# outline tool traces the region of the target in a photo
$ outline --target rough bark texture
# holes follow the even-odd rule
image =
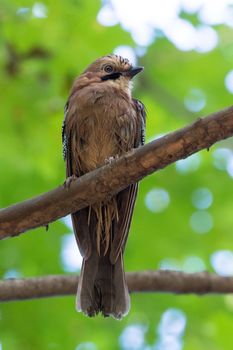
[[[100,168],[79,178],[72,182],[69,188],[62,186],[39,196],[4,209],[0,210],[0,239],[17,235],[30,229],[44,225],[96,202],[103,200],[118,192],[130,184],[138,181],[155,171],[161,169],[170,164],[180,159],[185,158],[194,153],[202,149],[208,148],[217,141],[224,139],[233,135],[233,107],[220,111],[202,119],[199,119],[192,124],[186,127],[147,144],[139,149],[128,153],[124,156],[108,165]]]
[[[205,272],[188,274],[182,272],[158,270],[160,271],[130,272],[132,273],[127,273],[127,281],[129,289],[131,293],[138,292],[167,292],[179,294],[196,294],[200,295],[213,293],[217,294],[228,293],[233,293],[233,277],[223,277],[213,274]],[[12,279],[0,281],[0,301],[4,301],[21,300],[37,298],[68,295],[75,294],[77,290],[78,280],[78,276],[50,276],[26,279]]]

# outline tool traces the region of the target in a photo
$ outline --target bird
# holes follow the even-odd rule
[[[128,59],[114,54],[110,54],[99,58],[89,65],[83,73],[75,79],[65,106],[64,120],[62,126],[63,155],[66,165],[66,180],[81,176],[106,164],[130,151],[143,145],[145,141],[145,132],[146,114],[144,104],[131,96],[132,78],[143,70],[143,67],[133,66]],[[83,259],[79,280],[76,302],[76,310],[92,317],[100,313],[105,317],[112,317],[120,321],[130,310],[130,299],[124,269],[123,256],[130,226],[139,184],[135,183],[106,200],[87,207],[71,214],[73,228],[78,247]]]

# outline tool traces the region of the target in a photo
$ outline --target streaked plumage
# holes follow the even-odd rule
[[[63,148],[63,153],[66,163],[66,174],[68,178],[73,175],[80,176],[105,164],[112,157],[120,156],[133,148],[137,148],[144,143],[145,121],[145,111],[142,103],[131,97],[131,78],[143,69],[133,67],[127,60],[115,55],[109,55],[100,58],[93,63],[75,80],[67,103],[65,107],[65,117],[62,130]],[[90,317],[100,312],[105,316],[112,316],[117,319],[122,318],[129,310],[130,301],[123,268],[123,254],[131,221],[137,190],[137,184],[133,184],[106,202],[99,203],[72,214],[74,232],[83,261],[77,296],[77,311],[82,311]]]

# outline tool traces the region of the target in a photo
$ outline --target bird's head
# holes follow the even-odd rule
[[[143,70],[143,67],[133,67],[129,60],[117,55],[110,55],[104,56],[91,63],[80,77],[81,79],[84,78],[88,85],[95,83],[103,84],[107,87],[113,87],[128,90],[131,88],[131,79],[137,74]]]

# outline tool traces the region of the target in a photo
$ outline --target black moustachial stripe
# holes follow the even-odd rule
[[[100,79],[103,81],[105,81],[110,79],[115,80],[119,78],[122,74],[118,72],[114,73],[112,73],[104,76]]]

